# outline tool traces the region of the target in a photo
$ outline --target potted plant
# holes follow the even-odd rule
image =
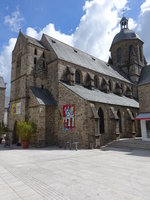
[[[22,148],[28,148],[29,146],[30,139],[32,134],[36,132],[36,126],[33,122],[29,121],[21,121],[17,123],[17,132],[21,139]]]

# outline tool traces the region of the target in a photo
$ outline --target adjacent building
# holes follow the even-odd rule
[[[5,100],[5,94],[6,86],[4,80],[2,76],[0,76],[0,122],[1,124],[4,120],[4,114]]]
[[[150,66],[145,66],[142,70],[140,79],[138,88],[139,98],[140,109],[139,110],[139,115],[137,115],[136,120],[140,120],[141,127],[142,139],[142,140],[149,141],[150,141]]]
[[[4,125],[7,126],[8,120],[8,116],[9,102],[10,98],[7,96],[5,97],[5,101],[4,114]]]
[[[65,144],[68,140],[76,138],[80,143],[81,148],[89,148],[91,144],[97,147],[119,137],[133,137],[133,135],[140,135],[138,123],[134,120],[139,111],[137,84],[139,80],[142,68],[147,64],[143,52],[143,42],[136,33],[128,28],[128,21],[124,16],[120,22],[120,32],[114,38],[111,45],[110,50],[111,55],[108,62],[103,61],[78,49],[63,43],[43,33],[41,40],[37,40],[20,32],[14,49],[12,55],[11,91],[8,121],[9,130],[12,135],[13,143],[17,142],[16,127],[17,120],[33,120],[37,125],[37,132],[32,138],[31,143],[37,145],[42,146],[54,144],[60,145]]]

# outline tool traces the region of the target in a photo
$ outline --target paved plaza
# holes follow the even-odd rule
[[[101,150],[66,150],[54,148],[50,149],[29,149],[29,150],[1,148],[0,153],[0,200],[41,200],[45,199],[52,200],[150,200],[150,150],[136,150],[113,148],[105,148]]]

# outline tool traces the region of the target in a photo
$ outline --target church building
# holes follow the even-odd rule
[[[13,142],[16,143],[18,139],[16,133],[16,122],[22,120],[30,120],[36,123],[37,127],[37,132],[31,139],[31,144],[36,146],[59,145],[61,146],[70,140],[77,139],[81,148],[89,148],[92,144],[95,148],[119,137],[132,137],[140,135],[140,128],[138,123],[135,118],[139,111],[137,86],[140,76],[142,68],[147,64],[143,52],[143,42],[137,34],[128,28],[128,21],[124,16],[120,22],[120,32],[114,38],[111,45],[110,50],[111,55],[108,62],[103,61],[82,51],[57,40],[43,33],[41,40],[37,40],[20,32],[14,49],[12,55],[11,91],[8,121],[8,127],[11,134]]]

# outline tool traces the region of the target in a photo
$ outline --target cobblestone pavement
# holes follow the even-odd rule
[[[53,149],[55,148],[47,149],[32,149],[26,150],[16,149],[0,148],[0,200],[42,200],[46,199],[51,200],[132,200],[150,200],[150,150],[133,150],[109,148],[105,148],[102,150],[79,150],[77,151],[73,150]]]

